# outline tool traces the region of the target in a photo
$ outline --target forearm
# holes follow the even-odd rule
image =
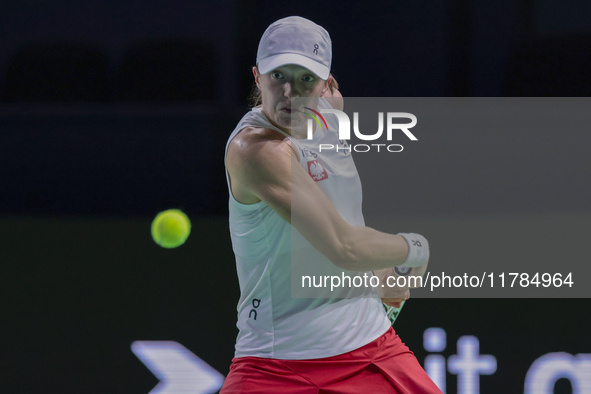
[[[342,237],[341,244],[344,250],[343,258],[339,265],[343,268],[354,271],[361,271],[378,270],[402,265],[406,260],[409,252],[409,248],[405,239],[399,235],[389,234],[378,231],[368,227],[351,226],[340,236]]]

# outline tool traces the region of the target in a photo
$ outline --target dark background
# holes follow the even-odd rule
[[[1,269],[0,393],[77,392],[148,393],[158,381],[130,351],[133,340],[175,340],[226,375],[233,353],[238,286],[227,226],[227,189],[224,176],[223,151],[227,137],[246,110],[258,40],[271,21],[290,15],[302,15],[326,27],[333,40],[333,71],[346,97],[494,96],[589,96],[591,90],[591,6],[589,2],[548,0],[367,2],[343,1],[306,2],[236,1],[198,2],[145,0],[141,1],[5,1],[0,3],[0,258]],[[497,356],[497,374],[481,378],[481,393],[522,392],[525,374],[534,360],[547,352],[590,353],[588,300],[439,300],[409,300],[395,328],[422,363],[426,353],[422,346],[422,332],[429,327],[443,327],[449,335],[445,357],[455,353],[454,343],[461,335],[476,335],[481,341],[481,353]],[[177,250],[162,250],[150,240],[149,224],[157,212],[173,207],[183,209],[193,220],[192,236]],[[481,209],[438,201],[448,214],[504,215],[503,204],[480,204]],[[537,214],[573,211],[567,202],[554,201],[550,204],[535,204]],[[404,215],[420,215],[419,204],[406,206]],[[448,393],[456,392],[455,376],[448,374]],[[557,392],[571,392],[568,381],[557,383]],[[578,204],[574,213],[589,213],[589,208]]]

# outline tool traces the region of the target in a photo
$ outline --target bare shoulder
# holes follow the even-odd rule
[[[274,157],[279,157],[291,151],[291,144],[290,140],[280,133],[273,129],[263,128],[247,127],[240,132],[229,144],[227,156],[227,164],[229,168],[247,168],[263,164],[264,161]]]
[[[278,184],[289,178],[292,160],[294,155],[290,140],[280,133],[271,129],[250,127],[244,129],[231,141],[227,151],[226,164],[229,174],[232,191],[236,200],[245,204],[252,204],[261,200],[265,190]]]

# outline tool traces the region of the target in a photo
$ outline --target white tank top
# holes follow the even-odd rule
[[[234,357],[248,356],[291,360],[323,358],[345,353],[363,346],[385,333],[391,324],[386,315],[377,289],[363,286],[340,290],[339,298],[291,298],[291,263],[297,268],[297,261],[292,259],[292,241],[308,249],[303,253],[293,253],[293,259],[305,256],[315,262],[316,271],[307,275],[363,276],[363,273],[343,270],[337,267],[303,238],[300,233],[262,201],[247,206],[234,199],[226,171],[229,190],[229,219],[232,244],[235,255],[241,295],[238,305],[238,334]],[[332,202],[341,216],[351,225],[363,226],[361,183],[350,152],[341,150],[318,151],[318,144],[339,144],[337,135],[338,125],[335,115],[324,115],[329,128],[325,131],[317,127],[312,140],[296,140],[271,124],[261,108],[253,108],[241,120],[228,139],[226,154],[230,141],[245,127],[271,128],[287,136],[299,150],[300,163]],[[318,109],[331,109],[326,99],[320,98]],[[330,286],[319,290],[327,297],[331,297]]]

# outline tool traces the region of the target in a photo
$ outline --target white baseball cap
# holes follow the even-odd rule
[[[324,80],[328,79],[330,71],[332,56],[331,40],[327,31],[322,27],[307,19],[296,16],[292,16],[278,20],[270,25],[264,33],[259,43],[257,55],[257,63],[260,73],[265,74],[276,68],[289,64],[299,65],[308,69]]]

